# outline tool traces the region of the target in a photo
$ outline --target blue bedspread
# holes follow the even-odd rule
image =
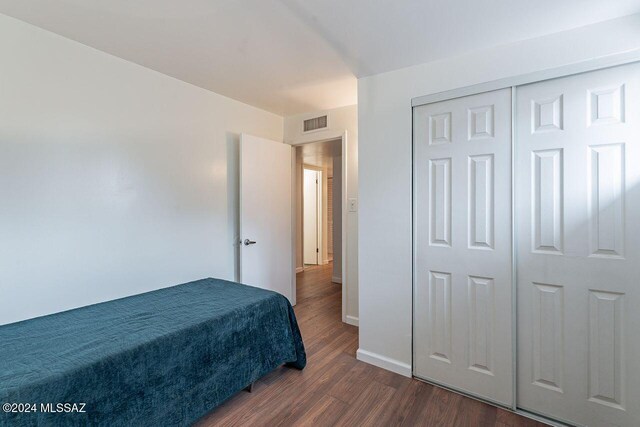
[[[306,365],[305,352],[293,309],[286,298],[277,293],[217,279],[206,279],[12,324],[0,327],[0,404],[13,403],[36,404],[36,411],[29,413],[0,413],[0,425],[70,425],[145,426],[188,425],[251,383],[282,364],[301,369]],[[82,409],[86,412],[64,412]],[[63,412],[44,412],[53,409]]]

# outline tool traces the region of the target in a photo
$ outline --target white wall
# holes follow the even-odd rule
[[[412,168],[411,141],[412,132],[411,99],[419,96],[573,63],[640,47],[640,14],[624,18],[557,34],[471,53],[461,56],[359,79],[358,83],[360,199],[359,230],[360,346],[358,358],[407,375],[411,374],[412,274],[411,198],[411,172]]]
[[[321,140],[334,139],[347,129],[348,135],[347,150],[347,167],[343,176],[346,180],[347,198],[358,199],[358,109],[355,105],[328,110],[312,112],[294,116],[286,117],[284,121],[284,142],[294,145]],[[359,316],[358,303],[358,211],[347,213],[346,233],[347,259],[346,276],[343,280],[343,285],[347,292],[347,305],[346,310],[347,322],[357,325]],[[328,130],[304,134],[302,132],[302,124],[303,120],[325,114],[328,115]]]
[[[236,265],[233,248],[238,227],[237,196],[238,135],[243,132],[281,141],[284,133],[282,118],[144,68],[13,19],[0,14],[0,208],[0,324],[116,298],[209,276],[234,279]]]

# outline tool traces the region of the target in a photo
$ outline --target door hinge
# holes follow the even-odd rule
[[[316,184],[318,184],[318,179],[316,179]]]
[[[317,247],[316,249],[316,253],[319,253],[319,249]]]

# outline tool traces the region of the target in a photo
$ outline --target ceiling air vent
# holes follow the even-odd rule
[[[317,130],[327,128],[327,115],[322,116],[306,120],[304,120],[304,125],[303,132],[308,132]]]

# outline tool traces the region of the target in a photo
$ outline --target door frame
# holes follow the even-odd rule
[[[322,168],[321,168],[303,163],[303,171],[306,169],[317,173],[316,178],[316,244],[317,248],[316,259],[316,265],[322,265],[326,264],[326,260],[324,257],[324,247],[326,244],[324,237],[324,224],[327,219],[325,217],[325,213],[326,207],[324,201],[325,193],[323,189],[323,185],[325,177]],[[303,252],[304,250],[304,192],[302,201],[303,205]],[[304,268],[304,255],[303,257],[303,270]],[[303,192],[304,190],[304,183],[303,185]]]
[[[348,136],[348,132],[346,129],[341,131],[329,130],[322,131],[310,136],[306,135],[291,142],[284,142],[291,145],[294,149],[292,152],[292,200],[296,201],[296,183],[297,179],[295,169],[296,155],[295,148],[299,146],[312,143],[327,142],[341,139],[341,154],[342,158],[341,165],[342,180],[341,185],[341,219],[342,223],[341,236],[341,264],[342,305],[341,312],[342,322],[352,324],[347,317],[348,281],[346,274],[348,261],[347,250],[347,228],[348,196],[347,192],[348,184],[347,172],[348,158],[347,146]],[[295,233],[292,233],[293,244],[292,257],[292,293],[294,306],[296,302],[296,250]],[[296,212],[295,203],[292,203],[292,212],[295,216]]]
[[[628,64],[640,61],[640,49],[636,49],[626,52],[599,57],[562,66],[504,78],[491,81],[463,87],[412,98],[410,107],[414,107],[471,95],[517,86],[540,82],[557,78]]]
[[[413,109],[420,106],[507,88],[511,88],[511,151],[512,160],[511,164],[512,230],[512,269],[511,273],[512,281],[512,330],[513,402],[511,406],[505,408],[523,416],[554,425],[565,426],[561,421],[548,418],[519,408],[517,398],[517,282],[516,278],[517,242],[515,232],[516,217],[515,212],[516,204],[514,162],[517,147],[515,143],[516,121],[515,122],[517,88],[523,85],[605,69],[633,63],[640,62],[640,48],[629,51],[605,56],[557,67],[509,77],[412,98],[409,110],[412,127],[411,150],[411,192],[412,238],[412,305],[411,328],[412,332],[411,349],[412,358],[411,363],[412,376],[420,380],[496,406],[505,407],[495,402],[462,390],[458,390],[445,385],[415,377],[415,359],[414,355],[415,325],[416,250],[415,173],[415,160],[413,133]]]

